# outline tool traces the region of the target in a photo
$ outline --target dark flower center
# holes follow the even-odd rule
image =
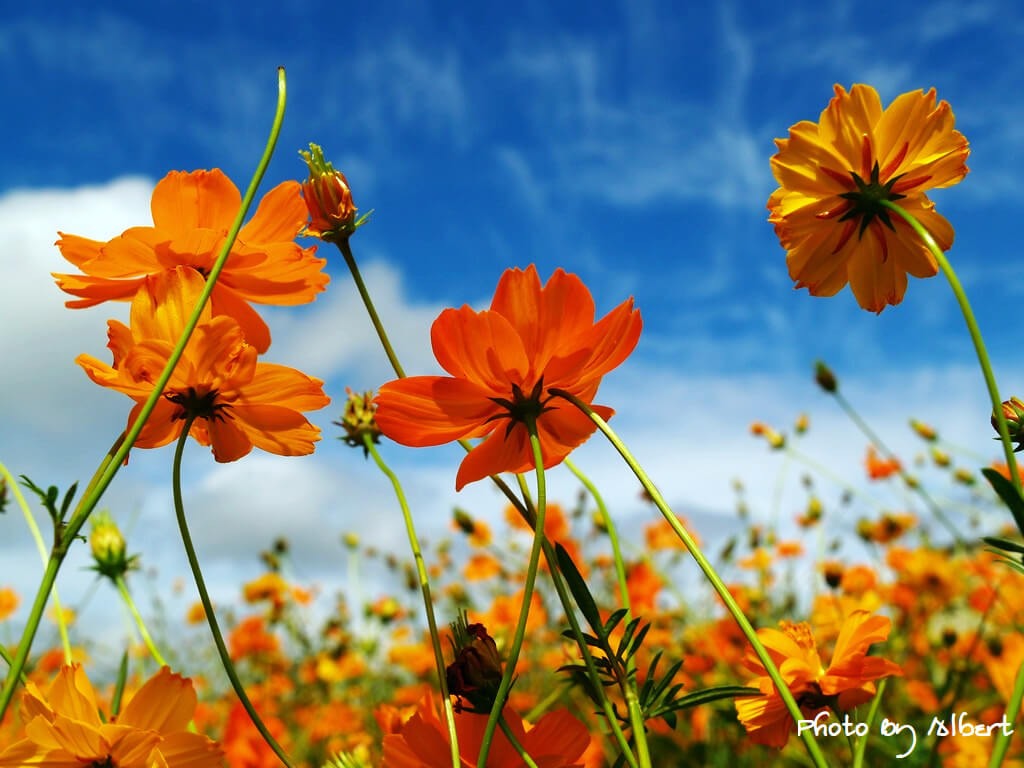
[[[225,404],[217,402],[218,390],[211,390],[203,394],[198,393],[193,386],[184,391],[164,393],[165,399],[181,407],[183,412],[175,415],[173,419],[198,418],[211,420],[224,418],[220,411],[229,407]]]
[[[115,763],[113,762],[113,758],[108,754],[105,759],[99,760],[95,760],[90,764],[89,768],[117,768]]]
[[[494,397],[488,398],[508,411],[491,417],[486,421],[491,421],[506,418],[510,419],[506,432],[506,438],[510,435],[512,428],[518,423],[528,424],[535,423],[541,414],[554,408],[545,405],[550,401],[551,397],[542,400],[543,390],[543,377],[537,381],[529,395],[525,394],[517,384],[512,384],[512,399]]]
[[[839,195],[850,202],[851,206],[838,221],[860,219],[858,237],[861,237],[866,229],[876,217],[891,230],[895,231],[887,208],[882,205],[882,201],[893,201],[905,198],[907,196],[893,191],[894,186],[902,175],[893,177],[883,185],[880,181],[880,170],[877,160],[873,167],[868,181],[864,181],[856,172],[851,171],[851,176],[857,188],[852,191]]]

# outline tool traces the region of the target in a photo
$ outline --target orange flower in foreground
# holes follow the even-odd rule
[[[509,269],[501,276],[490,310],[476,312],[467,306],[443,311],[433,324],[431,334],[434,355],[451,377],[421,376],[391,381],[380,388],[376,421],[383,434],[401,444],[417,447],[438,445],[464,438],[487,437],[464,458],[457,474],[456,489],[495,473],[531,471],[535,464],[525,422],[535,418],[546,469],[556,465],[595,431],[594,423],[569,402],[549,395],[551,388],[563,389],[591,404],[603,376],[623,362],[637,344],[642,323],[629,298],[595,324],[593,296],[579,278],[558,268],[543,288],[534,265],[525,270]],[[603,406],[591,406],[603,419],[609,419],[614,410]]]
[[[70,308],[89,307],[108,300],[131,300],[144,285],[145,277],[183,266],[190,266],[205,277],[211,269],[242,202],[238,189],[219,169],[187,173],[172,171],[155,186],[151,204],[154,226],[133,227],[106,243],[63,233],[57,243],[63,256],[85,274],[54,274],[59,288],[80,299],[65,303]],[[296,181],[280,183],[263,197],[253,218],[242,227],[211,295],[213,316],[226,315],[236,318],[248,342],[264,353],[270,344],[270,330],[248,302],[276,305],[295,305],[311,302],[330,280],[322,271],[327,260],[314,258],[315,246],[304,250],[294,241],[307,220],[307,210]]]
[[[879,657],[866,655],[870,645],[887,639],[890,629],[890,619],[857,610],[848,616],[837,638],[831,663],[827,669],[822,665],[810,627],[805,623],[780,622],[780,630],[760,629],[757,634],[807,718],[812,719],[819,712],[832,708],[844,710],[870,699],[876,690],[873,681],[883,677],[902,674],[900,666]],[[754,742],[779,748],[785,745],[796,724],[753,650],[748,648],[743,665],[758,676],[752,683],[764,696],[736,699],[738,717]]]
[[[212,445],[215,460],[222,462],[237,460],[256,447],[281,455],[309,455],[321,433],[300,412],[322,408],[330,402],[321,389],[323,382],[281,365],[257,362],[257,350],[246,342],[237,321],[228,316],[212,317],[208,304],[164,391],[134,445],[147,449],[166,445],[180,436],[186,414],[197,415],[189,433],[203,445]],[[203,289],[203,277],[191,267],[180,267],[146,278],[131,307],[131,328],[111,319],[108,323],[109,347],[113,353],[113,367],[85,354],[75,359],[94,382],[129,395],[136,403],[127,423],[133,424],[169,357]]]
[[[925,191],[957,184],[967,173],[968,140],[954,128],[954,115],[945,100],[936,105],[935,89],[902,94],[883,111],[877,90],[857,83],[848,94],[842,86],[835,85],[835,95],[816,123],[805,120],[789,128],[789,139],[775,139],[779,151],[771,160],[773,173],[780,186],[768,199],[769,219],[787,253],[788,272],[798,288],[807,287],[813,296],[833,296],[849,282],[859,306],[876,313],[903,300],[909,274],[921,278],[936,275],[937,264],[918,236],[903,219],[880,204],[883,199],[893,201],[917,219],[945,251],[953,244],[954,230],[947,220],[936,212]]]
[[[523,748],[541,768],[583,768],[583,755],[592,740],[584,725],[565,709],[546,714],[532,727],[506,705],[502,715]],[[421,703],[417,713],[400,726],[398,733],[385,735],[383,742],[383,768],[450,768],[452,762],[446,727],[440,717],[429,694]],[[454,715],[462,767],[475,768],[488,716],[464,712]],[[524,763],[502,731],[496,731],[487,759],[488,768],[517,768]]]
[[[12,768],[28,765],[47,766],[113,766],[117,768],[151,768],[155,766],[188,766],[192,768],[220,768],[224,755],[214,742],[202,735],[189,733],[187,729],[195,711],[197,701],[191,680],[173,673],[165,666],[135,693],[116,717],[101,718],[95,693],[83,669],[76,664],[63,667],[45,695],[30,681],[24,695],[25,738],[0,753],[0,767]]]

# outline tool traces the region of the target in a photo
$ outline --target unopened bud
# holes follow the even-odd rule
[[[931,454],[932,459],[935,465],[941,467],[948,467],[951,462],[951,458],[949,454],[942,451],[936,447],[932,447]]]
[[[824,578],[828,586],[833,589],[839,588],[845,569],[844,565],[837,561],[828,561],[822,565],[822,570]]]
[[[1004,401],[1001,405],[1001,410],[1006,422],[1010,440],[1017,444],[1014,451],[1018,452],[1024,449],[1024,402],[1013,396],[1010,400]],[[994,412],[991,420],[992,426],[998,433],[999,429],[997,417]]]
[[[333,241],[350,236],[361,223],[356,221],[357,209],[353,202],[348,182],[343,173],[334,169],[331,163],[326,161],[322,150],[318,145],[310,143],[310,152],[300,151],[309,168],[309,178],[302,183],[303,196],[312,221],[306,226],[305,234],[327,241]]]
[[[481,623],[467,624],[463,614],[457,621],[451,625],[455,660],[446,668],[446,676],[449,692],[460,698],[456,711],[466,711],[481,714],[488,714],[492,708],[502,680],[503,665],[494,640]],[[467,700],[471,706],[466,707],[462,705],[461,699]]]
[[[809,416],[805,413],[801,413],[798,417],[794,425],[794,430],[796,434],[801,435],[805,433],[809,426]]]
[[[373,443],[379,442],[380,431],[376,424],[374,416],[376,409],[376,405],[373,401],[372,391],[361,394],[354,393],[350,388],[346,388],[348,397],[343,415],[340,421],[332,422],[345,430],[345,436],[340,438],[352,447],[361,447],[364,452],[364,456],[368,454],[368,448],[364,442],[367,435]]]
[[[135,567],[136,558],[126,556],[126,542],[118,527],[108,512],[104,510],[93,518],[92,529],[89,537],[90,547],[94,562],[92,569],[113,580],[123,577],[125,573]]]
[[[815,381],[825,392],[832,393],[836,392],[838,388],[838,383],[834,374],[828,366],[820,360],[815,362]]]
[[[925,440],[933,443],[938,437],[936,430],[930,426],[914,419],[911,419],[909,423],[911,427],[916,433],[920,437]]]

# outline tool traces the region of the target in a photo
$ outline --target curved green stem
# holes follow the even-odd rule
[[[997,736],[989,762],[988,768],[998,768],[1002,763],[1009,746],[1011,736],[1013,732],[1012,727],[1016,720],[1021,708],[1021,702],[1024,697],[1024,663],[1022,663],[1017,673],[1013,690],[1009,702],[1009,708],[1005,711],[1004,719],[1011,727],[1008,734],[1005,728],[1001,729]]]
[[[887,683],[887,678],[883,678],[878,684],[876,693],[871,703],[866,720],[867,730],[863,736],[859,737],[855,745],[852,768],[861,768],[870,732],[873,726],[879,707],[881,699]]]
[[[530,756],[515,736],[508,725],[503,716],[500,716],[498,722],[502,731],[528,768],[538,768],[537,764]]]
[[[13,660],[3,645],[0,645],[0,659],[3,659],[9,667],[13,664]],[[23,685],[27,683],[27,678],[23,671],[20,675],[20,680]]]
[[[48,559],[48,553],[41,532],[29,506],[18,485],[7,468],[0,461],[0,474],[14,496],[22,512],[34,541],[42,563],[45,570]],[[73,659],[65,618],[56,584],[54,584],[52,590],[56,620],[64,654],[65,664],[70,665]]]
[[[176,444],[172,472],[172,488],[175,513],[186,554],[218,653],[226,674],[240,702],[261,735],[285,766],[292,768],[292,764],[287,755],[271,734],[254,708],[238,676],[217,621],[188,528],[183,507],[180,478],[181,460],[194,416],[188,415]]]
[[[364,283],[350,247],[348,237],[342,237],[336,241],[337,246],[341,252],[349,269],[375,330],[393,369],[399,378],[405,378],[406,375],[393,349],[367,289]]]
[[[537,481],[537,495],[536,524],[525,581],[522,604],[509,653],[505,663],[505,669],[483,735],[476,768],[486,768],[488,755],[495,728],[509,691],[524,638],[526,626],[532,601],[534,587],[544,535],[544,524],[546,513],[546,488],[543,456],[535,420],[528,418],[526,424],[532,449]]]
[[[122,575],[118,575],[114,581],[139,630],[143,640],[152,657],[161,667],[165,666],[169,666],[166,661],[157,648],[144,622],[144,621],[133,600]]]
[[[722,580],[695,541],[678,520],[646,473],[619,438],[601,417],[591,409],[589,405],[572,393],[558,389],[549,389],[547,393],[568,400],[588,416],[605,435],[633,471],[669,524],[693,557],[747,639],[775,686],[795,723],[804,718],[788,687],[749,621]],[[800,735],[814,764],[820,768],[827,766],[825,758],[812,733],[806,729]]]
[[[395,474],[382,460],[370,434],[363,433],[363,444],[383,474],[390,480],[402,511],[404,522],[417,569],[436,666],[447,728],[453,768],[460,768],[461,762],[453,710],[447,684],[445,663],[435,617],[427,569],[424,561],[410,510],[402,488]]]
[[[956,274],[941,248],[937,244],[931,234],[910,214],[898,205],[887,200],[881,200],[881,204],[892,210],[907,222],[922,240],[933,256],[946,277],[960,307],[975,349],[991,401],[1012,482],[1017,490],[1021,492],[1021,480],[1006,420],[1002,410],[1001,401],[997,386],[981,333],[965,293]]]
[[[895,455],[853,407],[837,388],[832,394],[844,412],[876,448],[888,459],[897,461],[899,467],[898,472],[906,486],[912,488],[923,500],[933,515],[947,530],[952,536],[957,546],[962,548],[967,544],[957,529],[920,483],[912,480]]]
[[[612,546],[614,565],[621,599],[626,612],[623,624],[628,624],[632,619],[632,609],[628,591],[624,562],[616,529],[602,497],[594,483],[567,457],[563,463],[577,477],[594,499],[597,506]],[[650,766],[649,748],[647,742],[644,721],[638,698],[636,676],[632,673],[635,669],[635,657],[631,654],[627,660],[627,668],[628,678],[623,686],[622,692],[626,702],[640,766]]]
[[[0,695],[0,721],[7,710],[36,633],[39,621],[60,567],[71,543],[79,532],[121,466],[159,399],[198,321],[233,245],[272,155],[281,128],[286,100],[285,71],[278,67],[278,101],[270,135],[263,154],[244,197],[240,208],[215,262],[206,279],[206,284],[178,342],[135,421],[105,457],[72,515],[52,553],[35,599],[28,623],[24,629],[12,667]]]

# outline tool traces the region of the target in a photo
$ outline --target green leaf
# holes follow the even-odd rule
[[[719,686],[695,692],[667,704],[648,716],[653,717],[661,717],[667,712],[680,710],[725,699],[762,695],[759,689],[740,686]]]
[[[983,537],[984,542],[997,549],[1009,552],[1024,553],[1024,544],[1016,542],[1000,537]]]
[[[115,685],[111,706],[111,715],[115,716],[119,714],[121,701],[127,678],[128,666],[128,652],[126,649],[122,656]]]
[[[561,544],[556,543],[556,552],[559,568],[565,578],[571,592],[581,612],[595,633],[600,635],[602,631],[602,624],[597,606],[586,584],[571,557]]]
[[[992,486],[994,490],[1007,506],[1012,514],[1020,532],[1024,535],[1024,500],[1013,484],[997,471],[991,468],[985,468],[980,471]]]

